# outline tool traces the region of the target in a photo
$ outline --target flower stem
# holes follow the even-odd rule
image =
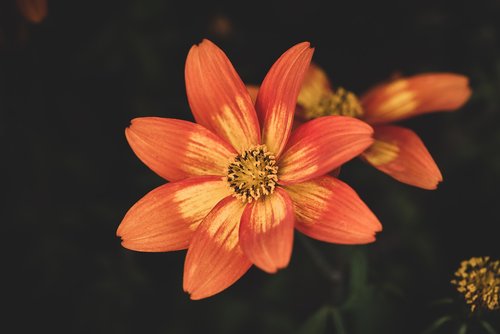
[[[337,269],[332,267],[329,262],[324,256],[310,240],[305,236],[301,234],[298,234],[299,239],[302,244],[314,263],[319,268],[322,273],[331,283],[336,285],[341,283],[342,279],[342,273]]]

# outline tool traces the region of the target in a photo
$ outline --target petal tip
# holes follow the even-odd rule
[[[430,181],[428,184],[424,184],[417,187],[419,187],[425,190],[437,190],[438,187],[442,181],[442,179],[438,179],[431,183]]]
[[[127,223],[128,219],[127,218],[127,213],[120,223],[116,230],[115,235],[123,240],[124,240],[124,237],[127,233],[129,223],[128,225]]]
[[[311,45],[312,44],[308,41],[305,41],[298,44],[305,49],[303,50],[305,51],[312,54],[315,50],[315,47]]]
[[[130,127],[131,129],[132,124],[131,124],[125,128],[124,131],[125,136],[128,141],[129,139],[129,138],[131,130]]]
[[[183,287],[183,291],[187,294],[188,294],[190,299],[193,299],[193,290],[194,290],[191,283],[190,282],[190,277],[188,273],[187,271],[186,273],[186,268],[184,268]]]
[[[408,182],[408,184],[412,185],[419,188],[426,190],[437,190],[440,184],[443,180],[442,174],[440,172],[436,165],[435,167],[436,169],[433,174],[434,175],[430,175],[426,178],[414,183]]]
[[[207,291],[209,290],[198,289],[198,290],[184,282],[184,286],[183,289],[186,294],[188,294],[190,300],[199,300],[207,298],[217,294],[217,292]]]
[[[144,127],[157,121],[162,118],[156,117],[137,117],[132,119],[131,119],[128,126],[127,125],[126,129],[136,129],[142,127]]]
[[[375,234],[373,235],[369,238],[368,238],[362,243],[360,244],[367,244],[374,243],[376,240],[376,236]]]
[[[279,268],[275,267],[277,266],[269,267],[265,267],[259,266],[259,268],[269,274],[273,274],[277,273],[277,272]]]
[[[191,293],[187,292],[189,295],[189,299],[195,301],[207,298],[213,295],[196,294],[196,292]]]
[[[135,128],[140,121],[137,119],[139,118],[133,118],[135,119],[131,119],[128,124],[125,128],[125,129],[126,134],[129,130],[130,131],[134,126]]]
[[[309,41],[303,41],[301,42],[300,42],[296,44],[291,48],[295,48],[294,47],[296,48],[307,49],[312,49],[311,45]]]
[[[196,49],[218,49],[220,48],[214,43],[210,40],[206,38],[203,38],[200,43],[194,44],[191,48],[191,49],[195,48]]]
[[[203,38],[201,42],[198,44],[213,44],[211,45],[215,44],[210,40],[206,38]]]
[[[184,283],[183,289],[184,291],[188,296],[190,300],[199,300],[203,298],[201,297],[200,297],[193,293],[192,289],[191,289],[186,286],[186,282],[184,281],[183,285]]]
[[[115,236],[123,240],[122,235],[123,235],[123,231],[122,231],[123,229],[122,224],[120,224],[117,229],[115,233]]]
[[[266,264],[258,263],[260,264],[255,264],[258,268],[269,274],[275,274],[279,271],[284,269],[287,267],[288,267],[289,260],[284,264],[280,263],[270,262]]]

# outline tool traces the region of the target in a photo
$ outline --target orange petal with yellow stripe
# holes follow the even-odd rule
[[[294,224],[294,216],[292,203],[286,191],[281,188],[276,188],[274,193],[262,199],[254,201],[246,206],[242,216],[239,235],[242,249],[247,256],[256,266],[269,273],[273,273],[280,269],[284,268],[288,265],[292,253]]]
[[[338,179],[328,176],[324,176],[310,181],[285,187],[293,202],[296,218],[296,228],[301,232],[315,239],[331,243],[346,244],[365,244],[375,241],[375,234],[383,229],[379,220],[359,197],[353,189]]]
[[[375,126],[375,142],[362,155],[363,159],[379,170],[391,176],[401,182],[428,190],[436,189],[438,183],[442,181],[442,176],[436,164],[420,138],[411,130],[402,127],[394,126]]]
[[[185,67],[186,90],[191,110],[197,122],[217,134],[231,144],[239,152],[250,147],[260,144],[260,130],[255,109],[247,89],[224,52],[208,40],[204,39],[200,44],[192,47],[188,54]]]
[[[259,86],[255,85],[246,85],[248,92],[255,106],[255,104],[257,99],[259,88]]]
[[[191,178],[181,181],[166,184],[151,191],[130,208],[118,228],[117,234],[122,240],[123,247],[133,250],[148,252],[160,252],[178,250],[187,248],[198,225],[216,204],[229,194],[226,184],[220,177],[206,176],[205,177]]]
[[[190,294],[191,299],[202,299],[213,295],[227,288],[237,281],[250,268],[251,263],[241,249],[239,242],[239,231],[240,221],[244,208],[244,204],[233,196],[229,196],[219,202],[198,227],[189,247],[184,266],[184,290]]]
[[[364,109],[364,119],[370,123],[386,123],[401,120],[421,114],[432,112],[445,111],[452,111],[461,107],[469,98],[471,94],[471,90],[469,86],[469,81],[466,76],[449,73],[427,73],[399,79],[383,84],[376,86],[363,95],[361,103]]]
[[[210,131],[195,123],[174,119],[151,117],[133,119],[130,127],[126,129],[126,137],[132,149],[142,162],[163,178],[170,181],[175,181],[194,176],[209,175],[218,175],[223,176],[226,172],[228,161],[237,154],[232,147]]]
[[[262,143],[266,145],[269,151],[274,153],[276,157],[279,157],[285,146],[291,132],[297,99],[303,79],[311,60],[314,51],[308,42],[303,42],[294,46],[285,52],[273,65],[266,76],[259,90],[256,103],[256,108],[262,127]]]
[[[318,105],[324,95],[331,92],[331,86],[328,78],[326,74],[323,69],[314,63],[311,63],[306,73],[298,98],[297,103],[302,107],[306,108],[310,108]]]
[[[342,164],[357,156],[373,143],[373,130],[371,126],[364,122],[351,117],[339,116],[324,116],[304,123],[293,132],[286,150],[282,157],[278,162],[279,183],[286,185],[298,183],[309,180],[328,173]]]

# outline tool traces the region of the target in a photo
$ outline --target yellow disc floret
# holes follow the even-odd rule
[[[230,188],[232,189],[234,196],[240,199],[244,202],[251,202],[258,199],[262,196],[272,194],[276,186],[278,179],[277,175],[278,169],[274,155],[268,151],[265,145],[261,145],[246,150],[242,153],[236,156],[233,161],[229,164],[226,179]]]
[[[334,92],[326,90],[314,101],[306,101],[309,103],[302,103],[301,108],[297,111],[301,117],[307,120],[323,116],[327,116],[336,115],[354,117],[359,117],[363,115],[363,109],[358,99],[355,94],[340,87]]]
[[[473,313],[479,306],[489,310],[500,309],[499,301],[500,291],[500,261],[490,261],[490,257],[474,257],[461,263],[460,267],[455,273],[456,278],[450,282],[455,285],[460,293],[463,294],[467,304],[469,304]]]

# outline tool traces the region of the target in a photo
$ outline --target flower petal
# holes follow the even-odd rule
[[[325,174],[329,172],[355,157],[365,150],[373,141],[372,137],[373,129],[367,123],[351,117],[339,116],[325,116],[310,121],[303,124],[293,132],[285,152],[278,163],[279,183],[288,185],[305,181]]]
[[[431,190],[436,188],[438,183],[442,181],[442,176],[436,164],[420,138],[412,131],[403,127],[393,126],[375,126],[375,142],[362,155],[363,159],[379,170],[391,176],[401,182],[418,187]]]
[[[155,117],[144,117],[133,119],[130,127],[126,129],[126,137],[131,147],[140,160],[160,176],[170,181],[177,181],[191,176],[212,175],[225,175],[228,162],[236,153],[233,148],[207,129],[197,124],[181,120]]]
[[[251,263],[240,248],[238,234],[241,216],[245,205],[233,196],[229,196],[218,203],[199,226],[189,247],[185,262],[184,273],[184,290],[190,294],[191,299],[202,299],[213,295],[227,288],[239,279],[250,267]]]
[[[285,268],[288,264],[292,253],[294,224],[294,220],[293,205],[286,191],[279,187],[275,189],[274,193],[260,200],[254,201],[246,206],[242,216],[239,235],[240,239],[241,247],[246,255],[256,266],[269,273],[273,273],[280,269]]]
[[[185,69],[185,75],[187,95],[192,112],[197,122],[216,133],[230,143],[239,152],[260,143],[260,131],[257,116],[251,99],[245,86],[227,57],[222,50],[205,38],[199,45],[191,48],[187,57]]]
[[[471,94],[471,90],[468,85],[468,79],[466,76],[449,73],[428,73],[410,77],[397,79],[388,83],[378,85],[367,92],[362,98],[362,104],[365,112],[364,119],[370,123],[384,123],[396,121],[404,119],[421,114],[440,111],[452,111],[461,107],[469,98]]]
[[[259,86],[255,85],[246,85],[246,87],[254,105],[255,105],[258,94],[259,88]]]
[[[259,90],[256,103],[256,108],[262,127],[262,143],[266,145],[269,151],[274,153],[276,157],[279,157],[285,146],[291,131],[295,109],[300,88],[304,77],[311,60],[314,50],[308,42],[302,42],[287,50],[273,65],[266,76]]]
[[[324,95],[332,92],[331,85],[327,76],[323,69],[317,65],[313,63],[311,63],[306,73],[297,101],[297,115],[302,116],[301,112],[302,108],[307,109],[313,108],[319,104],[321,100]]]
[[[375,233],[383,230],[380,222],[372,212],[358,196],[355,191],[346,184],[338,179],[328,176],[324,176],[310,181],[285,187],[293,202],[297,221],[296,226],[299,231],[313,238],[331,243],[346,244],[364,244],[375,241]]]
[[[123,247],[137,251],[152,252],[158,252],[178,250],[187,248],[196,228],[203,219],[220,200],[229,195],[230,191],[220,177],[210,176],[191,178],[172,183],[168,183],[153,190],[147,194],[130,208],[118,228],[117,235],[121,237]]]

